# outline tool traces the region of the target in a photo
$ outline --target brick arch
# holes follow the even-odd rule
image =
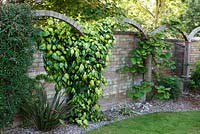
[[[130,24],[131,25],[141,32],[143,36],[143,37],[147,38],[147,34],[144,29],[140,24],[135,21],[128,18],[123,18],[125,19],[122,19],[119,21]]]
[[[60,13],[54,11],[48,10],[32,10],[32,12],[34,15],[35,16],[47,16],[59,19],[64,21],[70,25],[74,28],[82,35],[83,35],[83,30],[81,26],[76,22],[72,19]]]
[[[192,31],[189,35],[188,37],[190,42],[191,42],[192,38],[200,31],[200,27],[198,27],[193,30]]]
[[[170,27],[170,25],[169,24],[166,24],[162,25],[152,31],[151,34],[155,34],[165,30],[166,29]],[[189,37],[185,31],[184,33],[181,29],[177,28],[175,29],[179,32],[180,32],[185,41],[189,41]]]

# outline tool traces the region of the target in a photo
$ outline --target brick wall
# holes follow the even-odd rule
[[[175,42],[173,46],[173,48],[174,48],[172,52],[173,56],[173,61],[174,59],[176,66],[176,70],[175,68],[174,74],[175,74],[180,77],[183,75],[184,60],[184,55],[185,47],[183,42]]]
[[[198,37],[197,37],[193,39],[191,44],[190,47],[190,70],[192,71],[195,66],[196,61],[200,59],[200,38]]]
[[[29,67],[28,72],[28,73],[31,78],[35,78],[38,75],[42,74],[46,74],[46,72],[44,68],[43,57],[43,56],[42,52],[39,52],[35,47],[35,51],[33,57],[34,55],[34,58],[32,66]],[[44,83],[43,83],[45,88],[47,91],[47,96],[49,99],[53,98],[54,93],[55,93],[54,89],[54,85],[56,84],[52,83],[46,82]]]
[[[115,32],[115,42],[116,42],[113,48],[112,49],[112,56],[110,57],[109,64],[105,71],[104,75],[107,81],[107,84],[103,86],[104,91],[102,96],[99,100],[102,109],[106,109],[114,104],[123,103],[127,101],[130,101],[131,99],[127,97],[126,92],[127,94],[127,90],[130,90],[133,84],[138,83],[142,80],[142,76],[141,75],[137,75],[133,76],[132,74],[125,72],[118,72],[117,70],[125,65],[129,65],[129,58],[131,50],[135,48],[136,46],[137,39],[134,33],[130,32]],[[179,40],[175,39],[176,40],[169,40],[172,44],[172,50],[173,58],[176,62],[177,69],[173,73],[172,71],[168,69],[163,71],[164,74],[176,74],[181,77],[183,72],[184,54],[185,45],[184,47],[184,41]],[[35,51],[34,57],[35,57],[34,61],[32,66],[30,67],[28,72],[31,77],[34,77],[38,75],[38,74],[42,74],[46,73],[43,67],[43,62],[42,53]],[[191,44],[191,54],[190,56],[191,60],[191,64],[194,64],[199,57],[200,59],[200,40],[195,39]],[[54,83],[45,83],[45,86],[48,92],[48,98],[52,98],[52,97],[54,93]]]
[[[107,84],[103,86],[104,91],[103,94],[102,98],[99,99],[99,102],[102,108],[103,109],[107,109],[106,108],[111,106],[111,105],[119,103],[123,103],[130,100],[127,96],[126,94],[127,90],[130,90],[133,84],[134,83],[138,83],[141,81],[142,77],[139,75],[133,76],[132,74],[124,72],[117,72],[118,69],[128,64],[130,52],[135,46],[136,38],[134,33],[130,32],[115,32],[115,42],[116,42],[113,48],[112,49],[112,56],[110,57],[108,66],[105,70],[105,71],[104,75],[107,81]],[[34,54],[34,59],[33,63],[31,67],[29,67],[28,73],[31,78],[35,77],[40,74],[44,74],[46,73],[43,66],[43,62],[42,53],[36,50]],[[54,83],[45,83],[46,90],[48,91],[48,98],[52,98],[52,97],[54,93]]]
[[[176,75],[182,77],[183,75],[183,69],[185,65],[184,64],[184,58],[185,54],[184,56],[185,50],[185,44],[184,40],[174,39],[169,39],[166,41],[168,41],[172,44],[172,48],[171,50],[173,57],[172,59],[176,62],[176,69],[174,73]],[[196,61],[200,59],[200,37],[196,37],[194,38],[193,38],[191,43],[190,44],[190,66],[189,64],[190,68],[190,75],[195,66]],[[164,74],[165,73],[173,73],[169,71],[171,70],[167,70],[166,72],[164,70]]]
[[[185,49],[184,40],[174,39],[166,39],[166,42],[170,43],[171,47],[171,50],[170,50],[172,54],[172,56],[171,60],[175,61],[175,64],[176,68],[177,69],[173,70],[169,68],[166,68],[162,69],[162,70],[161,74],[164,75],[176,75],[180,77],[182,77],[183,73],[184,59],[184,53]],[[154,71],[156,71],[155,69]]]
[[[163,71],[164,73],[170,75],[168,74],[174,75],[178,75],[176,76],[182,77],[183,73],[184,61],[184,57],[185,47],[184,40],[174,39],[167,39],[167,40],[171,45],[172,60],[175,61],[176,68],[175,70],[167,69],[167,72]]]
[[[115,35],[115,42],[116,42],[113,48],[112,49],[112,56],[110,57],[109,64],[105,71],[104,75],[107,81],[107,85],[103,86],[104,91],[103,96],[99,101],[99,102],[102,107],[102,109],[106,109],[105,108],[118,103],[123,103],[130,100],[127,96],[126,94],[127,90],[131,90],[133,83],[138,83],[142,80],[142,76],[140,75],[133,76],[131,73],[116,71],[125,65],[129,65],[129,61],[130,55],[131,50],[135,48],[137,39],[134,33],[130,32],[116,32]]]

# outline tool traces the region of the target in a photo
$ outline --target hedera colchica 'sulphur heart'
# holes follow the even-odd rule
[[[102,20],[98,22],[88,23],[83,23],[84,31],[84,35],[82,36],[78,34],[71,28],[66,23],[50,19],[47,26],[42,27],[43,31],[41,34],[43,36],[43,40],[39,47],[44,53],[44,66],[49,76],[54,79],[56,83],[55,90],[58,91],[64,88],[68,96],[68,104],[69,121],[77,123],[85,127],[88,125],[88,120],[97,121],[101,119],[99,111],[99,106],[97,103],[99,97],[102,93],[101,85],[105,83],[103,75],[104,68],[106,67],[108,58],[111,52],[114,40],[112,29],[113,25],[112,21],[106,20]]]

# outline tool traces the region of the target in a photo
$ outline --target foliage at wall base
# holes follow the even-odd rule
[[[181,92],[181,79],[179,77],[175,76],[160,76],[159,80],[158,78],[153,84],[153,82],[145,81],[142,82],[138,85],[134,85],[132,90],[128,93],[129,97],[132,97],[133,100],[135,100],[139,98],[145,96],[143,95],[147,94],[149,98],[166,99],[176,99],[180,96]]]
[[[110,54],[110,50],[113,44],[114,40],[112,30],[111,30],[113,25],[111,21],[107,20],[102,20],[98,22],[86,23],[83,24],[84,30],[84,36],[79,35],[65,23],[54,20],[48,20],[48,25],[41,28],[45,31],[40,34],[43,36],[43,43],[39,45],[39,49],[44,52],[44,58],[45,68],[50,78],[54,79],[56,83],[55,89],[58,91],[62,88],[64,88],[68,96],[68,107],[69,121],[76,123],[85,127],[88,123],[88,120],[96,121],[100,120],[99,106],[97,103],[98,98],[102,95],[102,90],[101,85],[105,83],[105,80],[103,76],[104,68],[106,67],[108,59]]]
[[[34,85],[34,89],[31,90],[31,94],[30,97],[25,99],[24,102],[23,107],[22,105],[20,111],[22,118],[25,120],[23,121],[28,121],[29,124],[33,124],[33,125],[37,130],[44,131],[49,131],[57,127],[63,123],[65,122],[63,121],[66,117],[66,105],[64,105],[65,100],[64,99],[64,94],[60,92],[56,93],[51,101],[47,99],[47,94],[44,87],[42,83],[38,81],[35,81],[33,87]]]
[[[189,88],[192,90],[199,90],[200,88],[200,61],[199,59],[196,63],[194,70],[192,71],[191,78],[189,82]]]
[[[161,76],[160,79],[157,80],[157,84],[166,87],[164,88],[168,88],[171,89],[167,91],[168,90],[166,90],[169,94],[169,97],[165,99],[167,99],[171,98],[172,99],[176,99],[180,96],[182,88],[181,90],[181,79],[179,77],[175,76]]]
[[[134,85],[132,89],[128,94],[129,97],[132,97],[133,100],[137,99],[144,96],[145,94],[151,92],[153,87],[153,83],[152,83],[148,81],[144,81],[139,84],[141,85]]]

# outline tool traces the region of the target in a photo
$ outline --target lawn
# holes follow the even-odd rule
[[[131,118],[117,122],[110,124],[104,126],[93,130],[87,133],[88,134],[200,134],[200,111],[196,111],[192,112],[167,112],[157,113],[147,114],[142,116],[138,116],[133,118]]]

